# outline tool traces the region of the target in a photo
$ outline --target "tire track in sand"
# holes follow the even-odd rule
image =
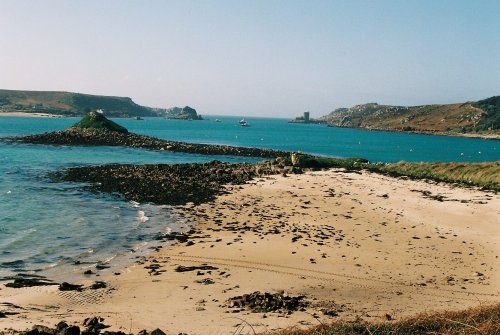
[[[188,255],[165,253],[159,258],[178,261],[193,261],[201,263],[209,263],[221,266],[235,267],[276,273],[314,279],[322,281],[341,283],[343,282],[353,286],[369,289],[372,288],[381,288],[388,286],[393,289],[403,288],[417,294],[431,296],[435,297],[450,298],[450,296],[445,296],[438,293],[445,292],[452,294],[456,299],[474,301],[479,301],[478,297],[500,298],[499,293],[489,293],[471,292],[442,288],[437,288],[389,281],[380,279],[316,270],[284,265],[273,264],[261,262],[229,258],[223,258],[193,255]]]

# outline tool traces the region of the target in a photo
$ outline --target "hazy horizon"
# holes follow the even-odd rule
[[[141,105],[164,108],[189,105],[203,115],[235,115],[281,117],[294,117],[308,110],[314,118],[322,116],[337,108],[370,102],[397,105],[415,105],[472,101],[500,94],[500,45],[498,41],[500,2],[496,1],[339,1],[125,1],[1,0],[0,5],[0,88],[18,90],[65,91],[99,95],[128,96]]]

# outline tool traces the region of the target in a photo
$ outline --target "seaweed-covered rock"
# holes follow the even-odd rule
[[[140,202],[150,202],[158,204],[175,205],[183,205],[189,202],[197,204],[213,200],[219,194],[224,193],[224,186],[230,184],[236,185],[243,184],[256,177],[274,174],[281,174],[283,170],[279,166],[265,163],[257,164],[240,163],[234,164],[213,161],[208,163],[180,164],[171,165],[163,164],[142,165],[114,164],[99,166],[69,168],[61,172],[52,174],[53,179],[59,180],[92,183],[87,188],[91,191],[97,191],[109,193],[119,193],[129,200]],[[165,238],[175,239],[182,242],[188,239],[181,235],[172,235]]]
[[[250,310],[253,312],[280,312],[291,313],[298,310],[304,310],[309,304],[304,300],[306,296],[290,296],[283,293],[274,293],[274,294],[266,292],[262,293],[257,291],[252,293],[234,297],[227,300],[226,306],[230,308],[242,308]]]
[[[79,127],[78,124],[63,131],[58,131],[10,138],[6,141],[22,143],[61,145],[84,146],[120,146],[164,151],[192,153],[206,155],[224,155],[273,158],[281,156],[289,156],[290,152],[268,149],[230,146],[222,145],[213,145],[172,141],[159,139],[153,137],[127,132],[120,132],[106,128],[90,127]]]

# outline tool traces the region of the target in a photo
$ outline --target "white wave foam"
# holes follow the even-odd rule
[[[149,217],[145,215],[144,211],[138,211],[137,218],[139,222],[143,223],[148,221],[149,219]]]

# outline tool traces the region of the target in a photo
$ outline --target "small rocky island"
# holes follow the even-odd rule
[[[169,119],[186,120],[203,120],[202,116],[197,114],[196,110],[195,109],[188,106],[186,106],[182,108],[178,107],[168,108],[170,109],[165,110],[165,117]]]

